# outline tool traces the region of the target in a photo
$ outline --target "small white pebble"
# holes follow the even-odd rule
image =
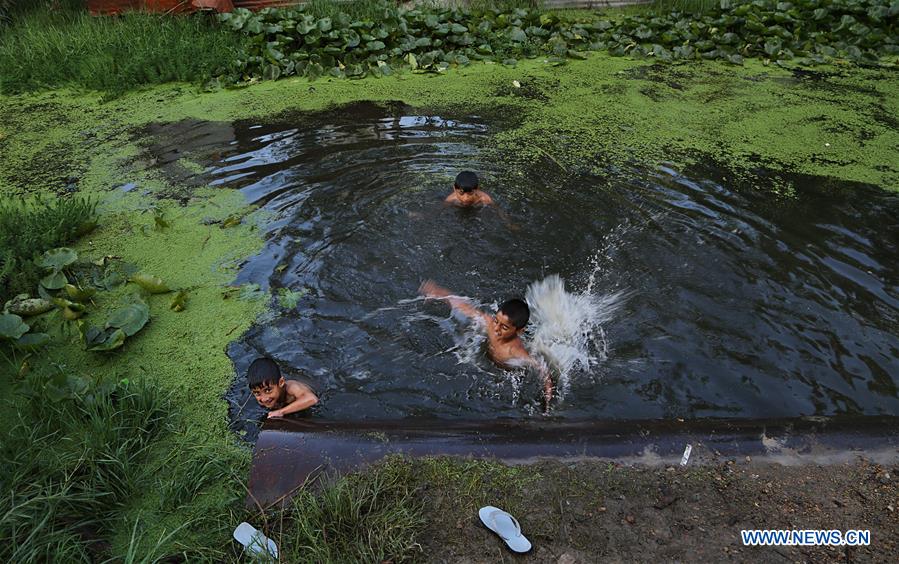
[[[520,88],[521,86],[520,82],[516,80],[513,80],[512,83],[515,88]]]
[[[829,143],[825,143],[825,147],[830,147],[830,144]]]

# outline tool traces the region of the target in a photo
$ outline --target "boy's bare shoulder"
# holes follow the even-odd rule
[[[286,380],[285,383],[287,390],[292,396],[296,397],[305,393],[309,393],[315,396],[315,393],[311,387],[307,384],[303,382],[296,380]]]

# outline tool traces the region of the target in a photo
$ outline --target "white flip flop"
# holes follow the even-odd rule
[[[521,534],[521,528],[519,522],[510,514],[498,508],[491,506],[484,506],[479,511],[479,516],[484,525],[503,539],[511,550],[515,552],[522,553],[528,552],[532,547],[530,541]]]
[[[267,537],[260,531],[255,528],[247,522],[241,522],[233,532],[233,537],[244,546],[249,555],[254,556],[263,555],[278,560],[278,549],[275,542]]]

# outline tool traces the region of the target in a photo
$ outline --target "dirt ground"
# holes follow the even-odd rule
[[[422,561],[443,563],[522,562],[565,564],[596,562],[658,562],[681,561],[704,562],[896,562],[899,544],[899,465],[883,466],[860,459],[850,464],[785,466],[768,462],[734,459],[698,466],[638,467],[596,462],[561,463],[549,461],[523,467],[522,476],[511,484],[487,481],[469,486],[429,483],[424,493],[429,521],[422,541]],[[870,547],[743,547],[740,536],[741,529],[870,529]],[[480,523],[476,513],[478,504],[499,506],[516,516],[534,547],[527,555],[516,555]]]

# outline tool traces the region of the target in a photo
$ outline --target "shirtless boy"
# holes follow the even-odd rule
[[[306,409],[318,403],[318,398],[310,388],[301,382],[284,379],[277,364],[271,358],[256,358],[248,368],[247,377],[248,386],[256,400],[263,408],[271,410],[268,414],[269,418],[280,417]]]
[[[456,296],[431,280],[425,280],[419,289],[419,293],[428,298],[447,300],[452,307],[469,318],[483,321],[486,328],[488,343],[488,356],[498,365],[508,368],[517,368],[529,366],[537,370],[543,378],[545,406],[547,411],[553,394],[553,384],[548,370],[545,365],[529,354],[520,337],[529,319],[530,313],[527,303],[520,299],[512,299],[505,302],[500,306],[495,314],[491,315],[472,306],[467,299]]]
[[[478,176],[474,172],[468,171],[462,171],[456,176],[452,193],[445,198],[444,203],[460,207],[477,207],[493,205],[494,201],[487,193],[480,189]]]

